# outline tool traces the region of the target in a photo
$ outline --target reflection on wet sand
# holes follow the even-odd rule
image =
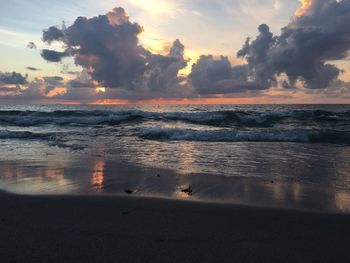
[[[253,205],[270,206],[282,207],[298,209],[304,209],[322,211],[327,211],[350,212],[350,193],[346,191],[341,191],[330,188],[315,188],[314,186],[306,185],[300,182],[278,181],[269,181],[257,178],[231,177],[216,176],[203,174],[193,174],[185,176],[181,176],[175,181],[169,180],[176,185],[171,196],[175,198],[207,201],[216,201],[228,203],[233,203]],[[189,185],[193,186],[193,195],[190,196],[180,190]]]
[[[103,160],[97,160],[95,162],[91,176],[91,187],[93,191],[97,192],[101,192],[103,191],[104,177],[105,161]]]
[[[14,162],[0,163],[1,168],[0,185],[6,190],[18,193],[31,193],[35,194],[50,193],[104,193],[125,195],[125,189],[137,190],[134,194],[141,196],[152,196],[181,199],[185,200],[214,201],[230,203],[266,206],[273,206],[324,211],[350,212],[350,192],[330,187],[317,187],[306,183],[293,180],[268,180],[260,178],[214,175],[199,173],[178,173],[172,170],[138,166],[127,163],[97,159],[76,158],[61,166],[56,163],[45,162],[33,164]],[[193,191],[192,195],[184,192],[190,185]]]
[[[265,187],[267,192],[271,192],[275,201],[282,204],[287,201],[290,201],[298,203],[298,202],[302,201],[302,196],[304,189],[303,190],[303,185],[299,182],[277,181],[269,181],[264,185]]]
[[[292,194],[295,201],[298,202],[300,201],[302,197],[301,195],[303,190],[302,187],[301,183],[297,182],[292,182],[291,184],[292,190]]]
[[[71,180],[65,176],[63,168],[53,166],[49,166],[42,164],[37,164],[33,163],[29,164],[18,162],[9,162],[7,163],[1,163],[1,169],[0,184],[6,190],[18,193],[30,194],[35,193],[67,193],[73,191],[73,185]]]
[[[335,194],[336,205],[337,207],[340,211],[349,212],[350,212],[350,192],[340,191]]]
[[[147,141],[138,140],[131,144],[118,144],[118,148],[112,154],[118,153],[122,159],[128,162],[155,168],[173,169],[183,174],[194,173],[201,173],[230,176],[247,177],[259,177],[268,180],[290,180],[305,182],[324,187],[333,186],[335,185],[344,188],[350,189],[350,178],[349,174],[350,168],[350,147],[339,147],[322,144],[313,144],[311,148],[309,144],[248,142],[250,143],[214,143],[208,142],[202,143],[175,141],[177,142]]]

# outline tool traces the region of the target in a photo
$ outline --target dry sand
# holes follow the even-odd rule
[[[25,196],[0,193],[0,262],[120,262],[202,262],[328,262],[350,262],[350,215],[344,215],[266,208],[261,208],[219,204],[165,200],[159,199],[112,196]]]

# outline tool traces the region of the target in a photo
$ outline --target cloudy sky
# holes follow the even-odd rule
[[[1,3],[0,17],[0,100],[4,103],[312,103],[350,103],[350,0],[177,0],[84,0],[72,1],[13,0]]]

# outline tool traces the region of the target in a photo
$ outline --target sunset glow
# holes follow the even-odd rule
[[[302,16],[302,15],[306,14],[310,7],[313,3],[314,0],[300,0],[300,1],[302,5],[298,10],[297,10],[295,15],[298,17]]]
[[[314,101],[325,103],[349,102],[350,94],[349,73],[350,69],[347,25],[348,21],[346,0],[283,0],[251,3],[247,1],[230,2],[226,0],[199,4],[195,1],[179,1],[159,0],[145,1],[121,0],[118,7],[110,0],[94,2],[85,9],[80,12],[66,13],[67,2],[57,9],[52,19],[34,23],[30,30],[14,22],[4,14],[4,23],[0,28],[0,45],[4,47],[0,67],[0,100],[22,103],[27,100],[31,103],[83,103],[112,104],[141,103],[145,104],[232,103],[308,103]],[[29,24],[34,17],[21,11],[18,16]],[[314,38],[318,31],[325,32],[314,42]],[[60,25],[55,21],[70,21]],[[328,40],[336,37],[336,41]]]
[[[106,88],[102,87],[97,87],[96,90],[97,93],[101,92],[104,93],[106,92]]]
[[[0,193],[0,263],[123,262],[137,263],[196,262],[298,262],[350,262],[350,0],[13,0],[0,2]]]

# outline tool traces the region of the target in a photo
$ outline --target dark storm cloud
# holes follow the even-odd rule
[[[64,79],[62,77],[58,76],[50,76],[48,77],[44,77],[44,80],[52,85],[56,85],[57,86],[62,85],[62,83]]]
[[[118,88],[136,92],[155,92],[174,93],[168,89],[175,89],[183,87],[181,83],[186,80],[182,77],[178,76],[180,70],[187,66],[187,62],[184,56],[184,47],[179,40],[175,40],[169,52],[166,56],[153,54],[141,46],[139,43],[138,35],[144,30],[139,24],[130,22],[128,15],[123,8],[114,8],[112,12],[92,18],[78,17],[72,25],[66,28],[60,29],[54,27],[44,31],[43,39],[49,43],[53,41],[61,41],[67,48],[65,52],[58,52],[50,50],[43,50],[42,55],[45,59],[51,62],[57,62],[69,54],[74,57],[75,63],[88,71],[91,76],[91,79],[98,82],[100,86],[111,88]],[[73,87],[79,87],[86,86],[86,82],[73,81],[69,84]]]
[[[227,57],[222,56],[218,59],[214,59],[211,55],[206,56],[202,55],[196,63],[192,67],[191,73],[189,77],[193,85],[198,93],[211,93],[219,88],[218,83],[223,80],[231,79],[231,72],[232,68],[230,63]]]
[[[68,86],[72,88],[91,88],[96,86],[91,82],[85,82],[77,80],[72,80],[68,82]]]
[[[61,60],[65,57],[69,56],[70,55],[66,52],[60,52],[52,50],[44,49],[43,49],[41,53],[41,56],[46,60],[50,62],[61,62]]]
[[[184,47],[180,40],[175,41],[166,55],[154,54],[139,44],[139,35],[144,30],[139,24],[131,22],[124,8],[116,8],[107,14],[91,18],[79,17],[70,27],[51,27],[43,31],[43,40],[49,44],[55,41],[62,43],[66,50],[62,52],[44,49],[40,55],[49,62],[59,62],[65,57],[74,57],[75,64],[83,68],[88,78],[72,80],[67,83],[68,93],[75,97],[80,92],[88,92],[91,97],[96,86],[107,87],[105,95],[114,98],[138,99],[147,98],[194,97],[198,95],[233,94],[243,93],[256,94],[272,87],[277,87],[291,91],[300,81],[307,89],[338,88],[346,89],[349,85],[338,80],[342,70],[328,62],[348,58],[350,47],[350,0],[314,0],[308,11],[299,17],[293,17],[288,25],[282,29],[281,34],[273,36],[268,25],[263,24],[258,27],[259,34],[255,39],[248,38],[236,56],[243,59],[248,63],[243,65],[232,65],[228,58],[223,56],[217,58],[211,55],[202,55],[197,62],[193,64],[191,73],[187,76],[181,76],[180,71],[186,67],[188,62],[184,56]]]
[[[184,57],[184,45],[177,39],[173,44],[170,49],[169,53],[165,56],[160,55],[156,55],[149,53],[147,57],[148,66],[146,72],[147,77],[145,78],[147,83],[148,89],[151,91],[156,91],[167,90],[178,87],[184,79],[178,76],[180,70],[185,68],[187,65],[187,61]]]
[[[0,82],[5,84],[22,85],[27,83],[27,77],[29,76],[25,75],[24,76],[21,74],[16,72],[8,73],[1,73],[0,71]]]
[[[35,43],[33,42],[29,42],[27,45],[28,48],[31,49],[37,49],[37,47]]]
[[[220,58],[216,59],[211,55],[204,56],[203,54],[199,59],[192,67],[192,71],[189,77],[196,92],[200,94],[214,94],[235,93],[247,90],[257,90],[264,89],[267,87],[262,83],[248,81],[249,70],[247,65],[241,65],[232,67],[228,57],[221,56]]]
[[[50,27],[46,30],[43,31],[43,38],[42,38],[44,42],[46,42],[50,43],[54,41],[60,41],[64,36],[63,29],[60,29],[54,26],[53,26],[51,27]]]
[[[308,11],[300,17],[294,17],[290,23],[284,28],[279,36],[273,37],[266,25],[259,26],[260,35],[253,41],[248,40],[244,46],[238,53],[238,57],[246,57],[249,66],[251,76],[258,81],[265,81],[271,83],[275,82],[275,77],[281,74],[286,74],[288,77],[288,84],[293,87],[298,79],[303,81],[306,88],[316,89],[329,87],[340,75],[341,70],[327,61],[344,59],[348,57],[350,48],[350,0],[344,0],[340,1],[332,0],[314,0]]]
[[[98,84],[93,82],[89,73],[85,68],[83,71],[76,74],[75,73],[76,78],[68,81],[67,83],[67,87],[70,89],[77,89],[96,88],[98,85],[95,84]]]
[[[26,69],[32,71],[36,71],[40,70],[40,69],[33,67],[30,66],[26,67]]]
[[[133,87],[139,81],[146,69],[145,51],[138,43],[138,34],[142,33],[142,28],[139,24],[130,22],[126,12],[121,8],[115,8],[112,12],[89,19],[85,17],[78,17],[73,24],[64,30],[62,30],[52,27],[44,32],[43,40],[49,43],[54,40],[61,41],[68,47],[67,51],[63,53],[47,53],[42,56],[49,61],[56,62],[69,53],[74,57],[76,64],[90,70],[90,73],[93,79],[101,83],[101,85],[111,87]]]
[[[203,56],[194,64],[189,78],[195,90],[201,94],[227,93],[267,89],[271,87],[279,86],[287,89],[294,88],[297,81],[301,81],[305,88],[314,89],[349,87],[348,83],[339,81],[339,77],[342,72],[338,67],[328,62],[348,58],[350,47],[350,0],[337,1],[333,0],[314,0],[308,11],[300,17],[293,17],[290,23],[283,28],[279,36],[273,36],[268,25],[263,24],[258,27],[259,35],[253,40],[248,37],[242,49],[237,52],[237,58],[246,58],[247,64],[240,66],[232,66],[227,57],[215,59],[211,56]]]
[[[265,84],[267,88],[273,85],[275,81],[274,72],[271,72],[271,68],[265,65],[268,58],[268,51],[272,47],[276,40],[276,39],[270,31],[269,27],[265,24],[261,24],[258,29],[260,33],[254,41],[250,41],[250,38],[248,38],[242,49],[237,53],[237,57],[246,57],[248,63],[248,67],[250,70],[249,75],[257,82]]]

